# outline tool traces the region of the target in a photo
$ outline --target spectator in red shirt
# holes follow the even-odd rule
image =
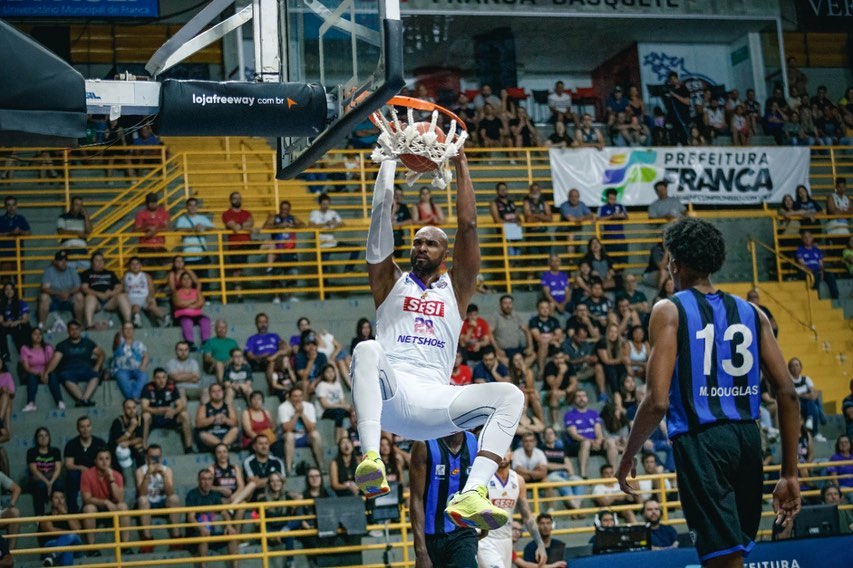
[[[465,358],[467,362],[479,362],[482,358],[481,348],[490,345],[498,352],[489,324],[482,318],[478,317],[478,306],[474,304],[470,304],[467,309],[466,318],[463,323],[459,341]]]
[[[472,383],[473,378],[472,375],[472,369],[464,363],[464,357],[461,350],[457,350],[456,357],[451,377],[451,382],[458,386],[463,386]]]
[[[253,216],[249,211],[242,209],[242,198],[240,192],[234,192],[230,194],[231,207],[222,214],[222,221],[226,228],[231,231],[226,237],[228,244],[228,250],[236,252],[226,256],[226,261],[234,266],[229,275],[233,278],[239,278],[242,274],[242,265],[248,263],[248,254],[244,253],[253,247],[250,243],[252,238],[251,234],[254,224]],[[241,292],[243,287],[238,280],[234,286],[237,296],[237,301],[242,304],[243,298]]]
[[[160,205],[156,193],[149,193],[146,197],[144,208],[138,211],[135,217],[135,229],[146,234],[138,238],[140,251],[144,253],[165,253],[165,237],[157,234],[168,229],[169,223],[169,215],[164,206]]]
[[[94,466],[82,473],[80,484],[80,489],[84,505],[82,512],[85,516],[83,522],[86,532],[85,537],[87,545],[95,544],[95,531],[97,520],[89,515],[98,512],[127,511],[128,507],[124,501],[124,484],[122,475],[111,468],[111,453],[107,447],[102,447],[96,454]],[[122,528],[128,528],[131,520],[126,516],[120,516],[119,521]],[[123,530],[121,534],[121,539],[124,543],[130,539],[130,531]],[[86,552],[87,556],[101,556],[99,549]]]

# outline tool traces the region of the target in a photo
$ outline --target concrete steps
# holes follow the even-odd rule
[[[823,392],[824,403],[830,413],[840,412],[840,402],[849,392],[848,382],[853,373],[853,362],[848,355],[853,349],[853,333],[841,309],[835,308],[830,300],[819,300],[814,292],[810,291],[814,317],[813,322],[815,333],[802,326],[798,320],[806,321],[808,306],[803,282],[763,282],[758,285],[761,291],[761,302],[772,311],[780,327],[779,342],[787,359],[797,356],[802,360],[805,374],[811,377]],[[748,283],[725,283],[720,287],[744,298],[752,285]]]

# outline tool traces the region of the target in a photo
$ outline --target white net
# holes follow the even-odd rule
[[[381,132],[377,144],[371,156],[374,162],[380,162],[391,159],[397,159],[402,155],[412,155],[426,158],[435,164],[435,169],[431,172],[433,176],[432,185],[443,190],[453,177],[447,163],[450,159],[457,155],[467,139],[468,134],[464,129],[458,128],[455,120],[451,121],[443,141],[439,140],[437,125],[439,114],[437,110],[433,110],[429,128],[424,132],[419,132],[412,108],[408,108],[407,123],[401,123],[395,109],[391,107],[390,121],[378,111],[372,115],[375,123]],[[405,182],[411,187],[424,173],[408,169]]]

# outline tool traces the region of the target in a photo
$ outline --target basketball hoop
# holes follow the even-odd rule
[[[399,159],[408,169],[405,182],[411,186],[425,173],[433,172],[432,185],[441,189],[445,188],[452,177],[446,163],[459,153],[467,138],[468,134],[464,121],[447,109],[432,103],[409,97],[395,96],[386,103],[390,108],[390,117],[386,118],[379,110],[370,115],[370,120],[381,132],[371,158],[376,162],[392,159]],[[414,117],[414,110],[431,112],[431,122],[417,122]],[[439,112],[451,120],[447,133],[437,127]],[[407,107],[407,120],[403,124],[399,119],[395,106]]]

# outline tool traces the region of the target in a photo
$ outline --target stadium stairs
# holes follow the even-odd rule
[[[834,414],[840,413],[841,400],[849,393],[850,363],[848,355],[853,349],[853,332],[841,309],[834,306],[829,299],[819,300],[814,292],[810,292],[812,301],[814,333],[804,325],[808,310],[804,282],[761,282],[759,286],[762,304],[771,310],[779,326],[779,342],[786,359],[797,357],[801,359],[804,371],[823,392],[823,398],[827,413]],[[744,297],[753,285],[739,283],[720,285],[723,289]]]

